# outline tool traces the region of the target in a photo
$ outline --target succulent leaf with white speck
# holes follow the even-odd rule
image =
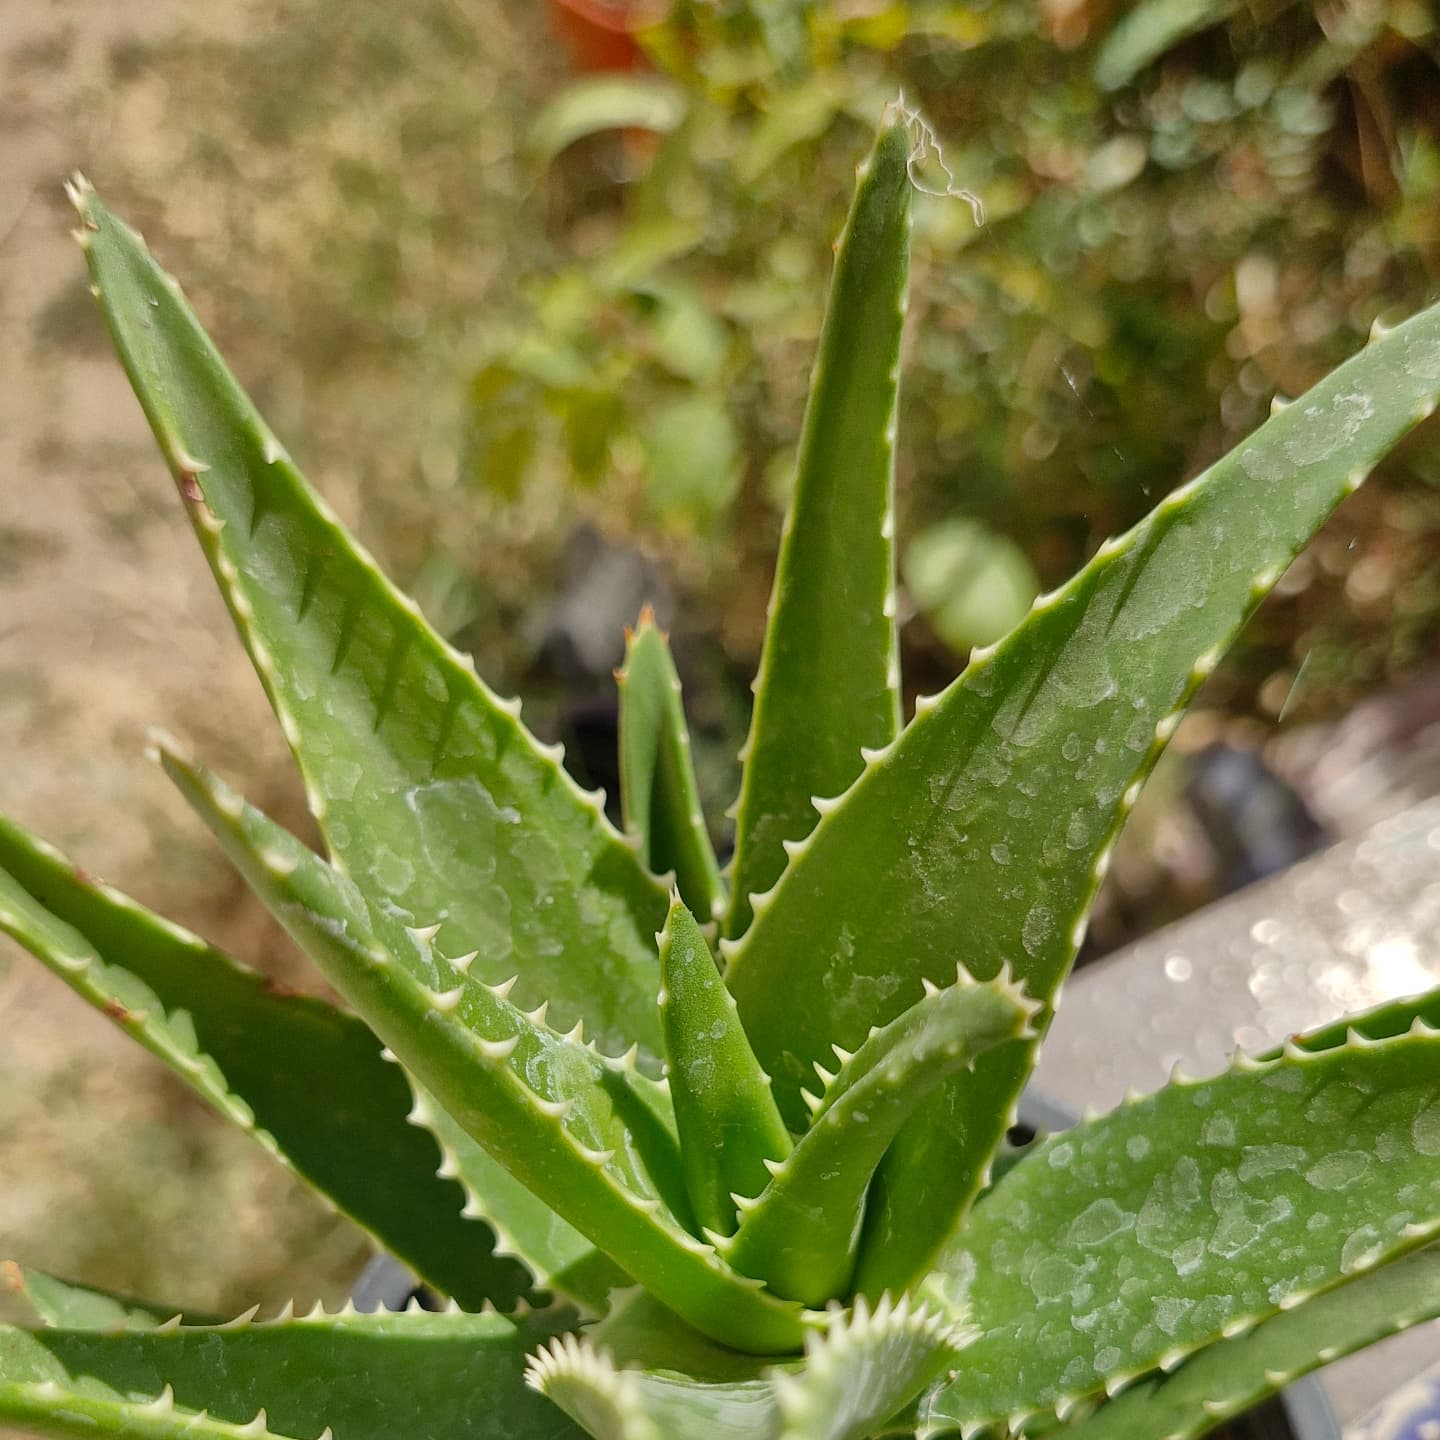
[[[1365,1274],[1346,1286],[1270,1318],[1245,1335],[1220,1341],[1184,1362],[1171,1374],[1160,1373],[1139,1381],[1065,1432],[1069,1440],[1127,1440],[1136,1435],[1160,1440],[1197,1440],[1221,1421],[1239,1415],[1300,1376],[1406,1328],[1440,1316],[1440,1249],[1432,1246]]]
[[[962,1370],[932,1405],[932,1413],[960,1423],[992,1422],[1029,1410],[1069,1406],[1119,1380],[1177,1364],[1186,1356],[1431,1241],[1440,1229],[1440,1038],[1419,1027],[1413,1034],[1310,1053],[1291,1048],[1274,1061],[1240,1060],[1213,1080],[1177,1080],[1155,1094],[1051,1138],[984,1198],[926,1286],[967,1314],[981,1332]]]
[[[1440,306],[1372,339],[1367,348],[1114,542],[899,730],[893,575],[893,426],[908,259],[909,168],[924,130],[901,108],[886,118],[841,237],[772,602],[741,789],[729,904],[698,806],[678,683],[661,632],[642,622],[621,678],[624,835],[378,571],[299,476],[144,245],[79,185],[74,192],[97,296],[217,579],[306,779],[328,862],[160,741],[162,763],[254,889],[357,1012],[270,991],[256,975],[87,877],[20,828],[0,823],[0,925],[429,1280],[478,1314],[314,1317],[205,1327],[42,1282],[50,1329],[0,1328],[0,1419],[47,1436],[293,1440],[391,1435],[838,1440],[1066,1423],[1080,1440],[1188,1440],[1321,1361],[1437,1311],[1434,1238],[1440,1227],[1440,1001],[1435,993],[1335,1023],[1205,1082],[1181,1081],[1017,1156],[1000,1147],[1119,828],[1194,688],[1329,510],[1440,395]]]

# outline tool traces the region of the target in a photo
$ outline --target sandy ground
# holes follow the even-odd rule
[[[147,725],[162,723],[288,824],[306,823],[274,721],[239,647],[92,300],[61,181],[81,169],[117,211],[141,227],[312,478],[383,559],[414,563],[404,524],[437,502],[412,498],[454,465],[442,431],[460,404],[474,317],[514,270],[524,226],[502,202],[517,193],[516,133],[528,108],[513,92],[542,80],[554,56],[524,38],[539,13],[489,0],[419,0],[386,16],[389,0],[244,0],[226,7],[174,0],[0,0],[0,811],[52,839],[92,872],[295,983],[297,962],[143,751]],[[233,1315],[253,1304],[337,1302],[370,1252],[368,1242],[17,947],[0,938],[0,1319],[7,1318],[3,1263],[10,1258],[72,1279],[182,1307]],[[325,37],[313,14],[344,14],[352,66],[383,62],[392,40],[402,78],[374,95],[316,97],[258,48],[294,13],[299,60],[324,68]],[[246,85],[315,120],[300,144],[253,138],[267,118]],[[383,284],[356,284],[371,256]],[[379,319],[376,293],[395,295],[392,313]],[[450,44],[447,13],[460,33],[474,48]],[[423,89],[449,91],[427,111]],[[374,200],[347,203],[346,185]]]
[[[157,770],[141,757],[147,724],[173,729],[293,823],[302,815],[268,708],[243,658],[90,298],[60,181],[77,168],[151,235],[173,268],[184,270],[187,251],[216,247],[232,214],[210,199],[230,185],[231,156],[218,148],[211,165],[177,120],[206,77],[185,88],[150,61],[156,53],[242,47],[285,12],[284,0],[216,6],[161,0],[125,5],[69,0],[0,0],[0,808],[51,839],[121,888],[288,974],[295,963],[268,922],[239,900],[238,886]],[[230,1132],[151,1060],[16,948],[0,939],[0,1260],[12,1257],[114,1289],[230,1312],[258,1299],[336,1297],[367,1251],[362,1237],[297,1186],[247,1138]],[[270,222],[278,253],[294,242],[301,206],[253,206],[256,232]],[[226,348],[225,305],[205,290],[187,286],[201,313],[219,313]],[[393,417],[357,398],[351,409],[394,431]],[[279,307],[281,264],[271,294],[256,294],[256,311]],[[271,167],[271,185],[287,201],[293,184]],[[265,353],[239,336],[240,359]]]

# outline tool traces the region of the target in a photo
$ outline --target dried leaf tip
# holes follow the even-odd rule
[[[76,170],[63,184],[65,194],[80,216],[86,229],[90,231],[97,231],[100,227],[88,210],[90,201],[95,189],[81,171]]]
[[[145,757],[157,763],[163,763],[167,758],[188,765],[192,763],[183,744],[169,731],[157,725],[148,725],[145,730]]]

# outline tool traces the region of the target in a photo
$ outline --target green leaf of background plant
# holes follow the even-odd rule
[[[0,1421],[55,1437],[120,1435],[135,1440],[237,1440],[241,1434],[310,1440],[333,1429],[337,1440],[393,1440],[397,1436],[433,1434],[456,1440],[504,1435],[515,1440],[562,1440],[579,1434],[556,1409],[523,1386],[523,1357],[567,1317],[538,1315],[520,1322],[493,1314],[351,1313],[146,1331],[47,1330],[32,1332],[0,1326]],[[263,1409],[261,1428],[248,1427]]]
[[[884,128],[865,167],[840,244],[802,434],[795,491],[780,549],[738,804],[735,861],[726,935],[739,936],[751,922],[751,894],[770,890],[786,865],[785,842],[800,843],[816,824],[812,798],[838,795],[862,769],[861,747],[885,747],[899,728],[899,670],[894,618],[893,453],[900,345],[908,275],[911,132],[904,118]]]
[[[632,1058],[608,1059],[584,1042],[579,1026],[564,1036],[547,1025],[545,1004],[524,1013],[507,999],[509,984],[490,985],[469,975],[473,956],[447,957],[435,949],[430,932],[406,930],[367,906],[357,889],[303,845],[205,772],[167,751],[162,763],[258,896],[419,1082],[507,1170],[647,1288],[698,1328],[742,1350],[783,1351],[801,1343],[800,1308],[762,1293],[759,1284],[733,1272],[686,1228],[689,1217],[668,1099],[663,1087],[634,1069]]]
[[[1242,1414],[1300,1376],[1408,1327],[1440,1316],[1440,1250],[1431,1247],[1390,1264],[1268,1320],[1246,1335],[1217,1343],[1184,1362],[1173,1374],[1143,1379],[1064,1432],[1067,1440],[1197,1440],[1226,1419]]]
[[[518,997],[531,1004],[548,999],[566,1027],[583,1016],[597,1039],[614,1052],[638,1041],[644,1062],[659,1065],[654,934],[664,919],[665,894],[606,820],[595,797],[583,793],[519,722],[516,705],[498,700],[377,569],[308,486],[230,375],[174,283],[154,262],[137,236],[112,216],[85,186],[74,190],[91,274],[121,359],[174,474],[193,525],[306,780],[310,803],[334,858],[366,893],[414,927],[438,924],[448,953],[478,950],[477,972],[494,983],[519,973]]]
[[[1440,1035],[1417,1033],[1310,1054],[1291,1049],[1279,1061],[1243,1061],[1209,1081],[1182,1081],[1046,1141],[979,1203],[929,1283],[981,1332],[954,1377],[928,1407],[932,1416],[970,1425],[1051,1407],[1063,1415],[1074,1403],[1238,1333],[1424,1244],[1440,1230]]]
[[[799,1090],[833,1041],[849,1048],[918,998],[923,977],[943,983],[959,957],[982,978],[1010,961],[1031,995],[1047,1000],[1072,962],[1116,835],[1190,696],[1293,556],[1385,451],[1434,406],[1440,387],[1440,307],[1382,335],[1194,481],[1172,494],[1129,534],[1107,544],[1072,582],[1038,601],[1026,620],[939,696],[924,699],[898,744],[871,759],[858,782],[825,814],[731,958],[727,978],[760,1061],[774,1078],[777,1101],[792,1128],[804,1122]],[[979,1188],[1031,1063],[1030,1048],[1018,1044],[989,1053],[962,1089],[950,1087],[904,1131],[878,1174],[858,1281],[866,1294],[904,1287],[923,1270]],[[800,1009],[775,1000],[797,992],[808,997]]]
[[[902,570],[908,592],[943,642],[963,655],[975,646],[992,644],[1022,620],[1041,588],[1025,553],[1010,540],[969,519],[958,517],[936,523],[916,536],[905,549]]]
[[[573,80],[538,113],[531,124],[527,146],[538,163],[544,166],[569,145],[593,135],[615,130],[640,129],[668,134],[683,122],[689,101],[682,87],[658,75],[636,74],[601,74]]]
[[[66,858],[10,821],[0,819],[0,927],[37,955],[58,977],[169,1066],[225,1117],[235,1122],[442,1292],[476,1308],[488,1299],[505,1309],[529,1286],[521,1267],[492,1257],[490,1234],[461,1216],[464,1196],[454,1183],[436,1176],[441,1157],[434,1142],[405,1123],[411,1096],[402,1073],[382,1060],[380,1043],[363,1022],[318,999],[285,993],[229,956],[77,870]]]
[[[1142,0],[1121,17],[1105,37],[1096,58],[1093,73],[1096,84],[1103,90],[1114,90],[1131,82],[1140,71],[1188,37],[1223,21],[1240,8],[1239,0]]]
[[[707,923],[718,919],[724,903],[724,889],[700,804],[679,682],[665,637],[647,606],[628,639],[624,666],[617,676],[619,691],[619,764],[625,829],[639,839],[641,863],[660,875],[673,872],[677,888],[689,908]]]
[[[647,505],[663,520],[684,520],[697,527],[709,526],[730,507],[739,490],[741,460],[739,438],[724,404],[708,394],[685,394],[659,406],[649,418],[644,437],[648,470],[646,492]]]

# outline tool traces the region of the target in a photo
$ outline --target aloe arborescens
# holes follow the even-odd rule
[[[280,1316],[215,1326],[29,1276],[42,1327],[0,1331],[0,1420],[51,1435],[363,1437],[395,1434],[810,1437],[962,1433],[1061,1416],[1079,1440],[1197,1435],[1311,1366],[1440,1309],[1440,1066],[1433,998],[1397,1005],[1090,1120],[990,1175],[1118,831],[1190,695],[1315,528],[1440,394],[1440,308],[1386,333],[1117,540],[902,725],[893,575],[895,406],[907,273],[912,129],[902,114],[884,125],[842,234],[772,600],[726,885],[698,810],[678,684],[662,633],[642,622],[621,675],[624,834],[525,727],[345,533],[232,380],[173,282],[83,184],[73,190],[96,295],[227,603],[300,767],[328,855],[315,854],[163,738],[157,757],[246,878],[352,1008],[275,993],[236,962],[96,882],[12,822],[0,823],[0,925],[455,1303],[446,1314]]]

